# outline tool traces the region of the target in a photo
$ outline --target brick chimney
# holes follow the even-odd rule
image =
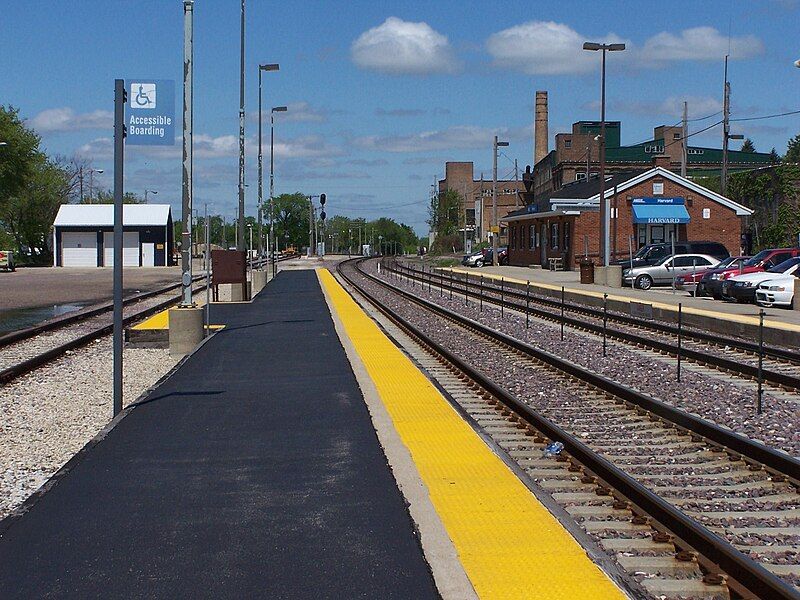
[[[535,98],[534,158],[534,165],[546,156],[549,152],[548,133],[548,91],[536,91]]]
[[[652,161],[653,167],[661,167],[665,169],[669,170],[671,165],[671,157],[667,155],[654,155]]]

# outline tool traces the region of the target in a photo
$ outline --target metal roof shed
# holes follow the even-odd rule
[[[66,204],[61,206],[54,222],[53,238],[54,266],[75,267],[109,267],[113,265],[113,204],[93,205],[76,205]],[[172,264],[173,232],[170,204],[131,204],[123,206],[123,265],[127,267],[150,266],[168,266]]]

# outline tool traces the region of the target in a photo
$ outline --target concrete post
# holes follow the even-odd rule
[[[611,265],[605,268],[606,274],[606,286],[614,288],[622,288],[622,265]]]
[[[169,310],[169,352],[171,356],[181,357],[190,353],[204,338],[203,315],[203,309],[196,307],[178,307]]]
[[[251,284],[252,294],[255,295],[259,293],[266,285],[268,272],[263,270],[254,270],[251,274],[252,280]]]
[[[792,308],[796,311],[800,311],[800,278],[794,278],[794,294],[792,304]]]
[[[608,285],[608,267],[597,265],[594,270],[594,284],[604,286]]]

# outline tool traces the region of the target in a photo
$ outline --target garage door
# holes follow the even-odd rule
[[[123,232],[123,267],[139,267],[139,232]],[[104,234],[104,266],[109,267],[114,265],[114,258],[113,254],[114,236],[113,232],[108,232]]]
[[[97,267],[97,236],[95,232],[62,232],[62,265],[65,267]]]

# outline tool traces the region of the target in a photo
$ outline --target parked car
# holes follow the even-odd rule
[[[15,265],[13,251],[4,251],[0,250],[0,269],[10,270],[8,271],[14,272],[16,267]]]
[[[755,293],[756,303],[761,306],[769,308],[774,306],[781,307],[793,308],[794,292],[795,281],[800,275],[800,270],[796,270],[795,272],[790,274],[784,273],[766,281],[761,282],[757,287]]]
[[[723,299],[739,302],[755,302],[756,290],[759,284],[770,280],[781,274],[788,275],[794,275],[800,265],[800,256],[790,258],[779,264],[764,271],[754,272],[747,274],[734,276],[725,281],[722,288]]]
[[[465,255],[462,259],[461,264],[465,266],[474,267],[482,267],[486,261],[485,256],[483,251],[478,251],[468,255]]]
[[[723,295],[722,288],[726,281],[732,277],[740,275],[763,271],[779,264],[788,259],[796,256],[800,256],[800,248],[781,248],[763,250],[748,260],[741,264],[736,266],[731,266],[716,273],[712,274],[706,285],[708,292],[716,299],[722,299]]]
[[[647,244],[634,254],[631,266],[631,259],[615,261],[613,264],[621,265],[625,268],[637,267],[657,264],[666,257],[673,254],[672,243]],[[718,242],[710,241],[694,241],[690,242],[674,242],[675,255],[696,254],[708,255],[718,260],[726,259],[730,254],[724,245]]]
[[[738,267],[751,257],[748,256],[730,256],[722,261],[714,267],[698,268],[694,271],[676,278],[676,288],[682,290],[692,293],[697,297],[704,297],[709,295],[707,285],[713,274],[720,272],[729,267]]]
[[[630,268],[623,271],[623,282],[639,289],[648,290],[654,285],[661,284],[671,284],[674,276],[684,275],[696,268],[704,268],[716,266],[720,261],[713,256],[701,254],[682,254],[678,255],[665,257],[656,264]]]
[[[508,265],[508,251],[507,247],[499,247],[498,250],[498,265]],[[483,265],[493,265],[493,252],[492,248],[488,248],[484,250]]]

